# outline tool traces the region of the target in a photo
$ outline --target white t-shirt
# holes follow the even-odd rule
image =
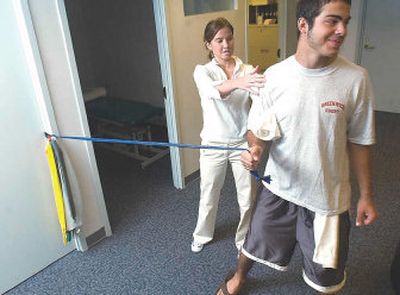
[[[254,122],[260,122],[260,116],[268,117],[275,116],[280,136],[272,142],[264,175],[271,175],[271,184],[265,184],[267,188],[280,197],[315,212],[326,215],[339,214],[349,209],[351,194],[347,146],[348,142],[364,145],[370,145],[375,143],[373,96],[367,71],[339,56],[331,65],[320,69],[309,69],[302,67],[292,55],[287,59],[269,68],[265,73],[267,82],[265,87],[261,89],[259,97],[255,97],[249,119],[249,129],[261,139],[268,140],[268,135],[264,138]]]
[[[203,128],[200,134],[203,141],[211,142],[232,143],[243,141],[247,130],[247,122],[251,101],[249,92],[241,89],[237,89],[233,91],[227,96],[222,99],[219,92],[216,87],[224,82],[228,78],[222,68],[218,66],[217,62],[213,59],[208,63],[204,65],[196,65],[194,72],[194,79],[200,95],[203,114]],[[244,64],[239,58],[234,57],[236,63],[233,74],[233,78],[238,78],[250,73],[254,67]]]

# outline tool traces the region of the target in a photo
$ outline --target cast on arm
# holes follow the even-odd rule
[[[372,179],[372,145],[362,145],[349,142],[349,154],[353,172],[354,172],[358,183],[360,195],[357,206],[357,210],[356,225],[359,226],[364,225],[368,225],[372,223],[376,220],[378,216],[373,196]]]

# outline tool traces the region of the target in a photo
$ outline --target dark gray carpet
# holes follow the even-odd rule
[[[230,173],[223,190],[218,217],[215,240],[199,254],[193,254],[190,250],[191,235],[196,221],[199,192],[199,181],[194,181],[181,191],[174,189],[171,180],[169,159],[166,158],[142,171],[135,161],[108,151],[97,149],[98,164],[114,236],[103,241],[85,253],[73,252],[10,291],[6,295],[23,294],[127,294],[150,295],[189,294],[207,295],[213,293],[228,271],[235,268],[236,254],[233,237],[239,214],[234,196],[234,184]],[[400,198],[400,170],[397,165],[400,161],[400,114],[377,113],[378,144],[376,148],[375,171],[376,198],[381,217],[375,225],[364,228],[353,228],[351,238],[351,250],[348,265],[348,280],[342,294],[393,294],[389,279],[390,262],[400,235]],[[248,283],[242,294],[314,294],[301,278],[301,257],[297,251],[287,272],[281,273],[256,264],[251,271]]]

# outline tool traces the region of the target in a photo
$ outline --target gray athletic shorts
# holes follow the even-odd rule
[[[345,272],[345,268],[348,252],[350,226],[349,213],[347,212],[340,214],[339,254],[338,269],[324,268],[319,264],[312,261],[315,246],[313,228],[313,221],[315,214],[307,209],[287,201],[275,195],[264,187],[258,196],[255,205],[251,222],[242,251],[244,255],[253,260],[269,266],[278,270],[286,270],[294,251],[297,242],[303,255],[303,277],[306,283],[317,291],[326,293],[339,291],[344,285],[346,279]]]

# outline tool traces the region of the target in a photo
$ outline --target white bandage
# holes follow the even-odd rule
[[[316,213],[313,224],[314,224],[314,234],[315,246],[313,258],[313,261],[320,264],[325,268],[332,268],[336,269],[338,260],[339,250],[339,215],[327,216]]]

